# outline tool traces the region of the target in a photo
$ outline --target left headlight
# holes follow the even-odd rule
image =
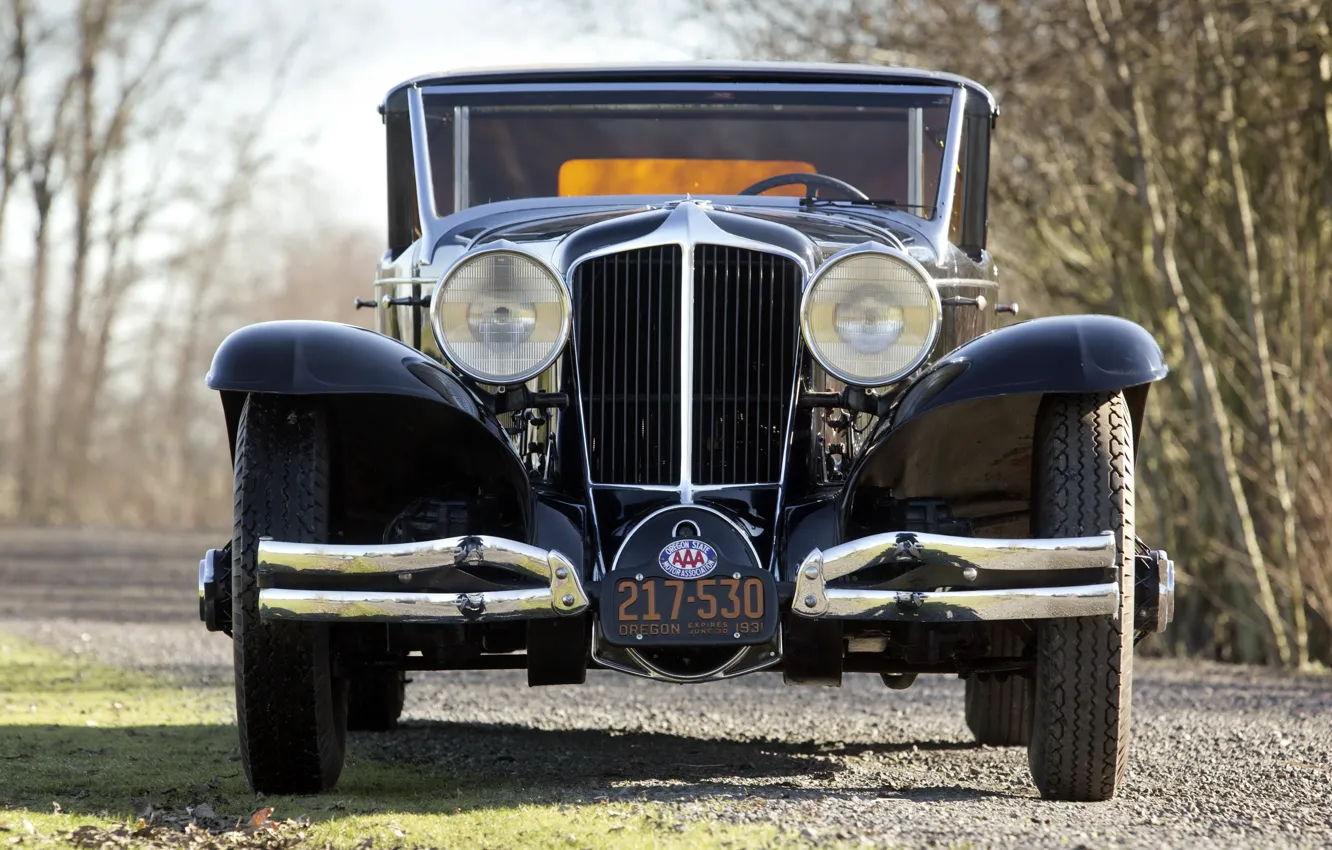
[[[918,263],[904,255],[880,248],[854,248],[830,259],[815,275],[803,297],[801,316],[802,332],[812,355],[829,373],[845,383],[858,386],[881,386],[893,383],[916,369],[928,356],[936,341],[942,320],[940,299],[934,286]]]
[[[430,304],[433,333],[444,356],[461,371],[481,382],[491,384],[523,383],[548,368],[561,351],[569,334],[570,304],[567,290],[554,270],[533,256],[509,250],[492,249],[464,258],[445,274]]]

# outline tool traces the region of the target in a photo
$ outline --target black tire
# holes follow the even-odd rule
[[[1101,801],[1113,798],[1123,778],[1130,735],[1134,590],[1134,469],[1131,423],[1122,394],[1047,396],[1037,415],[1034,450],[1034,535],[1038,537],[1086,536],[1113,530],[1118,547],[1116,575],[1120,588],[1120,608],[1115,616],[1066,618],[1038,624],[1035,706],[1029,761],[1033,779],[1044,798],[1074,801]]]
[[[349,685],[347,719],[349,731],[388,731],[396,727],[404,705],[406,677],[402,671],[386,669],[367,671],[352,677]]]
[[[242,765],[254,791],[268,794],[321,792],[335,786],[344,760],[346,721],[346,685],[332,676],[328,626],[302,623],[264,623],[259,619],[256,553],[259,536],[294,542],[322,542],[328,539],[329,490],[327,429],[323,411],[312,402],[251,394],[241,414],[235,450],[233,560],[233,630],[236,703]]]
[[[993,675],[981,680],[975,673],[965,681],[965,716],[968,727],[979,744],[990,746],[1026,746],[1030,743],[1034,709],[1034,682],[1033,677],[1012,673],[1001,678]],[[990,642],[992,656],[1005,658],[1020,657],[1025,649],[1020,636],[1001,626],[991,631]]]

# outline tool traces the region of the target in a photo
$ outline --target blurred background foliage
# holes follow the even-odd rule
[[[1007,295],[1021,301],[1025,315],[1086,311],[1123,315],[1145,325],[1160,339],[1174,373],[1152,396],[1140,460],[1139,534],[1176,555],[1182,572],[1177,623],[1155,646],[1164,651],[1294,667],[1332,663],[1332,413],[1326,313],[1332,278],[1321,260],[1332,254],[1332,9],[1309,0],[675,0],[664,6],[700,56],[914,65],[966,74],[991,87],[1001,103],[990,212],[991,234]],[[0,515],[10,522],[177,526],[226,525],[231,488],[220,415],[201,381],[213,349],[227,331],[250,320],[294,316],[355,321],[349,298],[367,293],[380,238],[322,202],[317,176],[302,172],[262,130],[300,58],[309,30],[238,20],[203,0],[0,0],[0,297],[6,298],[0,474]],[[595,28],[607,38],[644,35],[640,15],[606,0],[555,0],[537,4],[567,21],[550,32]],[[240,112],[218,94],[255,73],[268,74],[271,99]]]

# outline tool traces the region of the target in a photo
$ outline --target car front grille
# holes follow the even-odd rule
[[[592,482],[612,484],[665,484],[679,481],[680,350],[681,250],[678,246],[661,246],[614,254],[585,262],[577,267],[574,283],[575,315],[574,335],[577,348],[578,377]]]
[[[798,358],[798,311],[803,273],[796,263],[781,256],[725,246],[701,245],[694,247],[692,343],[686,342],[681,318],[682,256],[679,246],[662,246],[628,251],[585,261],[577,266],[573,281],[578,379],[592,483],[672,486],[680,483],[682,356],[686,343],[692,355],[690,421],[692,448],[689,477],[694,485],[776,483],[780,477]]]
[[[738,248],[704,245],[695,248],[693,458],[691,479],[695,486],[777,482],[780,478],[787,423],[797,363],[798,310],[802,277],[799,265],[783,257]]]

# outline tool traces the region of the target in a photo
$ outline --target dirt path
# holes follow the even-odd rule
[[[1126,791],[1112,804],[1080,805],[1044,803],[1033,794],[1022,750],[979,748],[970,743],[963,723],[961,682],[943,677],[924,678],[908,692],[887,691],[873,676],[850,676],[841,690],[786,688],[777,676],[760,674],[729,683],[689,687],[666,686],[607,673],[593,673],[585,687],[528,690],[514,673],[420,674],[409,688],[408,723],[397,732],[362,738],[376,757],[401,763],[434,761],[513,778],[533,800],[568,795],[668,802],[678,817],[777,822],[812,839],[883,845],[958,844],[1036,846],[1332,846],[1332,677],[1289,677],[1251,668],[1140,660],[1135,686],[1135,742]],[[212,541],[208,535],[141,538],[134,534],[0,532],[0,628],[116,662],[216,681],[229,677],[230,644],[195,622],[193,574],[199,551]]]

